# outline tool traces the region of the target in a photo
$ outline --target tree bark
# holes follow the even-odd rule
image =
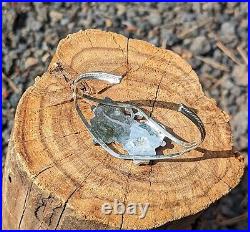
[[[217,107],[215,101],[205,96],[203,92],[197,76],[190,66],[178,55],[168,50],[157,48],[146,42],[127,38],[118,34],[96,30],[86,30],[68,36],[60,42],[47,72],[36,78],[35,84],[24,93],[18,105],[8,151],[3,180],[3,229],[100,229],[114,228],[129,229],[150,229],[198,213],[226,194],[237,185],[243,173],[244,167],[243,156],[233,151],[229,116]],[[94,145],[90,136],[76,112],[72,99],[71,82],[78,74],[90,71],[102,71],[124,76],[121,83],[111,87],[96,81],[89,81],[82,85],[82,89],[99,98],[107,97],[119,101],[127,101],[140,107],[155,119],[159,121],[181,137],[190,141],[200,135],[190,121],[174,110],[177,103],[183,103],[195,110],[204,123],[207,134],[206,139],[199,148],[186,154],[182,157],[162,162],[155,162],[151,165],[137,166],[131,162],[113,158],[99,146]],[[149,203],[149,210],[144,219],[138,219],[138,215],[105,215],[101,213],[101,206],[105,203],[113,203],[114,199],[126,203]],[[88,103],[81,101],[80,106],[89,119],[92,114]],[[169,146],[166,151],[179,150],[178,146]]]

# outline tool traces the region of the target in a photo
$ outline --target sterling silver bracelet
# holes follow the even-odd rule
[[[204,126],[200,118],[189,108],[183,104],[179,104],[178,111],[192,121],[200,131],[200,139],[196,142],[187,142],[179,138],[174,134],[168,132],[162,124],[158,123],[152,118],[147,115],[143,110],[136,106],[129,104],[120,102],[107,98],[103,99],[99,99],[83,93],[80,97],[87,102],[93,102],[96,106],[92,108],[94,116],[89,123],[83,114],[78,104],[79,97],[77,93],[77,86],[81,81],[92,80],[96,80],[105,81],[111,84],[119,84],[123,77],[108,73],[100,72],[90,72],[79,75],[72,83],[73,91],[73,98],[75,107],[78,114],[82,121],[93,138],[94,143],[100,145],[111,155],[117,158],[128,160],[132,160],[137,164],[147,164],[151,160],[161,160],[179,157],[187,152],[195,149],[204,141],[206,134]],[[156,154],[156,148],[165,146],[166,144],[165,140],[166,138],[183,147],[182,151],[174,153],[160,155]],[[124,150],[128,152],[127,154],[120,154],[107,145],[114,142],[122,145]]]

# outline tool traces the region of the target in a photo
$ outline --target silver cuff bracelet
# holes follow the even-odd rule
[[[201,144],[205,138],[206,134],[204,126],[200,118],[193,111],[183,104],[179,104],[178,111],[192,121],[200,131],[200,139],[196,142],[186,142],[180,139],[175,135],[167,131],[163,125],[157,122],[146,114],[143,110],[130,104],[114,101],[108,98],[103,99],[99,99],[83,93],[81,97],[83,100],[92,102],[96,105],[92,109],[94,116],[89,123],[83,114],[78,104],[77,87],[78,83],[84,80],[96,80],[105,81],[111,84],[119,84],[123,80],[121,76],[111,74],[102,72],[90,72],[79,75],[72,83],[73,91],[73,98],[76,110],[79,116],[90,134],[92,135],[94,143],[100,145],[111,155],[117,158],[128,160],[132,160],[137,164],[147,164],[151,160],[163,160],[178,157],[189,151],[193,150]],[[167,138],[184,148],[181,152],[160,155],[156,154],[156,148],[165,146],[167,143],[163,140]],[[127,154],[119,154],[107,145],[114,142],[122,145],[124,150],[128,152]]]

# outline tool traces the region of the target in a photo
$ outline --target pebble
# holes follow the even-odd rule
[[[49,12],[49,15],[52,21],[52,22],[56,22],[60,21],[63,17],[63,14],[57,11],[53,11]]]
[[[20,94],[12,94],[9,99],[10,103],[12,107],[16,108],[18,102],[21,96]]]
[[[162,30],[161,33],[162,40],[165,41],[166,45],[171,46],[172,46],[178,42],[179,40],[175,33],[173,33],[173,30]]]
[[[37,20],[42,22],[46,22],[48,19],[47,9],[41,4],[35,4],[37,15]]]
[[[118,4],[116,5],[117,9],[117,15],[119,16],[123,16],[121,15],[125,14],[127,8],[126,7],[124,4]]]
[[[69,23],[69,19],[67,18],[63,18],[60,23],[61,23],[62,26],[64,26],[68,24]]]
[[[160,25],[162,21],[162,19],[160,13],[158,12],[151,11],[148,17],[149,22],[154,26]]]
[[[234,133],[238,135],[238,136],[236,137],[241,138],[239,141],[240,143],[240,147],[241,145],[243,149],[245,149],[249,146],[248,145],[246,137],[242,137],[240,136],[246,133],[248,128],[247,124],[248,118],[248,113],[246,108],[245,110],[239,111],[234,117],[234,121],[233,119],[232,124],[234,132]],[[242,123],[237,123],[237,122],[241,122]],[[246,123],[243,123],[244,122]]]
[[[194,53],[192,54],[199,55],[204,55],[210,51],[211,47],[211,46],[206,37],[204,36],[199,36],[194,39],[192,44],[191,45],[190,50]]]
[[[234,84],[233,80],[229,78],[230,77],[226,74],[225,73],[226,77],[226,79],[224,75],[222,78],[226,81],[223,82],[222,87],[229,90],[233,89],[235,85]]]
[[[236,27],[235,23],[229,22],[224,22],[221,27],[221,34],[222,36],[232,38],[232,39],[235,38]]]
[[[30,29],[30,30],[35,31],[39,31],[41,29],[42,25],[42,23],[38,21],[31,21],[29,25]]]
[[[238,85],[247,87],[248,85],[248,73],[247,66],[245,65],[235,65],[233,71],[232,75],[234,76],[235,83]]]
[[[41,62],[45,62],[49,59],[47,58],[50,58],[50,54],[48,53],[47,53],[45,54],[44,54],[41,60],[43,61]]]
[[[25,69],[27,69],[37,64],[38,64],[38,60],[36,58],[32,57],[28,57],[27,60],[26,60],[24,65]]]

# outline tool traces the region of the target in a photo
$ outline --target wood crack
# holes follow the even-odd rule
[[[44,213],[44,209],[45,209],[47,204],[47,200],[50,200],[52,198],[50,194],[48,197],[46,197],[39,199],[42,201],[38,204],[37,208],[36,208],[34,213],[36,218],[40,221],[40,219],[38,213],[41,208],[44,208],[43,211]]]
[[[130,38],[127,38],[126,51],[127,56],[126,59],[127,68],[128,68],[129,62],[128,56],[129,48],[129,42]]]
[[[21,216],[19,222],[18,229],[22,228],[21,227],[22,222],[25,212],[27,204],[27,201],[32,188],[33,182],[29,185],[31,186],[29,187],[25,197],[23,208]]]
[[[162,50],[158,49],[152,54],[152,55],[145,59],[145,60],[137,69],[133,70],[132,71],[132,72],[136,72],[142,68],[142,67],[146,65],[146,63],[153,59],[156,55],[158,53]]]
[[[91,168],[91,170],[84,179],[74,190],[68,197],[64,203],[63,206],[63,208],[60,215],[55,227],[55,230],[57,230],[60,223],[63,215],[66,209],[66,207],[69,201],[75,193],[76,192],[83,186],[83,184],[87,179],[96,169],[99,165],[98,163],[92,170]],[[105,162],[108,158],[107,156],[103,162]]]
[[[130,172],[127,176],[126,186],[123,200],[124,205],[127,200],[127,196],[129,187],[129,182]],[[122,214],[121,217],[121,222],[119,228],[122,229],[124,222],[124,214]]]
[[[51,105],[50,105],[44,108],[41,109],[43,109],[51,107],[61,106],[65,104],[72,103],[73,102],[73,98],[67,100]]]
[[[48,166],[44,168],[35,175],[32,180],[34,181],[38,176],[47,170],[53,167],[55,165],[52,164],[48,165]]]
[[[34,181],[39,175],[45,171],[54,167],[61,162],[70,157],[74,155],[76,155],[72,153],[62,158],[55,160],[51,163],[49,164],[36,174],[33,178]]]
[[[218,182],[221,182],[227,186],[229,192],[231,190],[232,188],[228,183],[223,180],[224,179],[216,175],[213,171],[214,170],[210,170],[210,173],[216,178]],[[209,172],[209,170],[205,168],[208,172]],[[203,166],[204,168],[204,165]],[[226,176],[226,173],[225,174]]]
[[[92,48],[94,47],[92,42],[89,36],[87,30],[86,33],[85,33],[89,41]]]
[[[152,108],[150,112],[150,115],[149,116],[151,117],[153,113],[156,101],[157,101],[159,91],[161,83],[162,83],[163,77],[164,76],[162,76],[158,84],[156,92],[155,97],[153,101]]]
[[[126,70],[124,74],[122,74],[123,79],[129,72],[130,71],[129,66],[128,56],[129,48],[129,40],[131,39],[127,38],[126,39],[126,51],[124,51],[124,50],[121,46],[117,41],[115,36],[112,33],[112,38],[115,43],[116,44],[120,47],[119,48],[122,52],[125,62],[126,66]]]
[[[117,44],[122,53],[124,58],[126,59],[126,55],[124,55],[124,51],[120,44],[116,41],[116,38],[113,33],[111,35],[113,40],[115,44]]]
[[[40,171],[31,179],[32,181],[29,188],[28,189],[27,193],[26,193],[23,209],[22,214],[20,218],[18,227],[20,230],[22,222],[25,212],[27,204],[28,199],[30,194],[31,193],[34,182],[37,177],[47,170],[54,167],[55,165],[55,163],[53,163],[51,164]],[[65,157],[57,161],[57,162],[60,161],[59,162],[73,155],[74,154],[70,154],[70,155]],[[55,209],[62,207],[60,206],[61,207],[57,207],[53,210],[57,210]],[[36,215],[36,210],[35,213]],[[50,196],[49,197],[50,199]]]
[[[153,101],[152,108],[150,112],[150,118],[152,116],[155,106],[155,104],[157,101],[158,96],[161,83],[162,83],[164,76],[162,75],[160,80],[157,86],[157,87],[154,100]],[[171,64],[173,58],[171,56],[172,59],[170,59],[166,67],[167,67]]]
[[[151,163],[149,173],[149,192],[150,190],[152,185],[151,176],[151,175],[153,171],[153,167]],[[151,160],[151,162],[152,162],[152,161]]]
[[[25,212],[27,204],[27,201],[31,192],[33,185],[33,184],[35,180],[40,174],[53,167],[54,166],[49,166],[45,168],[37,173],[31,180],[32,181],[29,188],[28,189],[27,193],[26,194],[24,203],[23,208],[22,214],[20,218],[18,228],[20,229],[22,222]]]
[[[61,139],[59,138],[64,138],[70,136],[80,134],[84,132],[85,131],[76,131],[78,132],[73,132],[65,135],[59,136],[57,135],[59,134],[55,134],[50,136],[44,136],[43,139],[47,139],[53,137],[57,138]],[[36,139],[38,138],[34,138],[32,139],[27,139],[25,140],[24,138],[23,142],[30,142],[38,140]]]

